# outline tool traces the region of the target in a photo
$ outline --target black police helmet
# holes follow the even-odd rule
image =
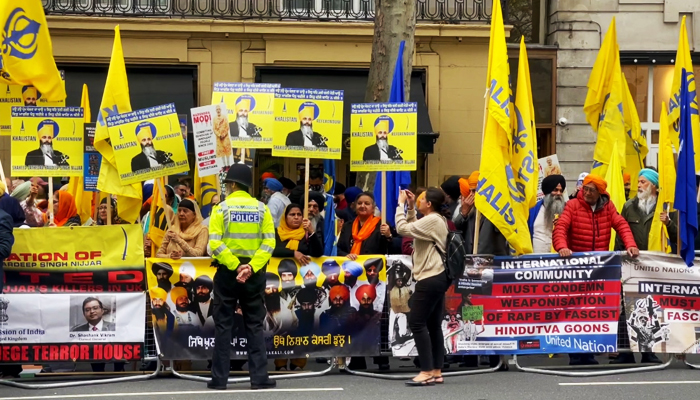
[[[253,183],[252,171],[250,167],[242,164],[233,164],[229,169],[225,178],[224,182],[229,183],[239,183],[248,187],[251,187]]]

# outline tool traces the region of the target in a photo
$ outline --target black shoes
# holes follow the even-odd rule
[[[251,383],[251,389],[253,390],[268,389],[272,389],[276,387],[277,386],[276,381],[271,379],[268,379],[260,383]]]
[[[207,383],[207,387],[208,389],[217,390],[225,390],[227,389],[227,385],[226,384],[220,385],[216,384],[212,381],[211,381]]]

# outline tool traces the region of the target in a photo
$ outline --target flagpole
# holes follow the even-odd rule
[[[106,203],[107,207],[107,225],[112,225],[112,219],[111,215],[112,211],[111,204],[111,194],[108,193],[107,195],[107,199]]]
[[[310,169],[310,159],[306,157],[305,162],[305,169],[304,192],[304,200],[303,213],[304,219],[308,219],[308,214],[309,192]]]
[[[92,199],[94,207],[93,208],[93,220],[96,224],[98,219],[99,211],[99,191],[95,191],[97,192],[93,192],[93,197]]]
[[[387,204],[386,197],[386,171],[381,171],[381,180],[382,178],[381,187],[381,216],[382,224],[386,224],[386,202]]]
[[[0,179],[1,177],[3,184],[5,181],[6,177],[4,171],[4,169],[0,160]],[[9,194],[10,192],[9,187],[6,187],[5,191]]]
[[[480,231],[480,226],[481,214],[478,208],[476,210],[475,222],[474,235],[474,241],[473,245],[472,254],[477,254],[479,241]],[[482,128],[482,141],[481,145],[483,151],[483,145],[488,113],[488,100],[490,89],[491,88],[487,87],[485,92],[484,99],[484,114]],[[485,156],[484,155],[482,150],[482,152],[481,157]],[[476,194],[478,195],[478,190]]]
[[[167,206],[165,195],[165,191],[163,182],[162,178],[156,179],[156,181],[158,186],[160,198],[164,206]],[[167,207],[164,211],[167,229],[169,230],[170,228],[170,223],[169,218],[167,214]],[[154,217],[156,216],[151,215],[150,217],[151,221],[151,224],[155,223],[154,222]]]
[[[53,202],[52,204],[54,192],[53,178],[49,177],[48,181],[49,191],[48,201],[49,217],[49,224],[53,226],[54,220],[54,215]]]

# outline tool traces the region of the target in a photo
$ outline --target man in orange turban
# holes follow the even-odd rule
[[[629,196],[631,188],[631,175],[628,173],[623,173],[623,180],[624,184],[625,196],[626,200],[629,200]]]
[[[471,173],[468,179],[470,189],[473,191],[476,190],[478,184],[479,176],[479,171],[477,170]]]
[[[346,329],[350,320],[354,318],[356,310],[350,306],[350,291],[346,285],[337,285],[332,287],[329,293],[328,300],[330,304],[330,308],[325,311],[320,315],[319,322],[319,328],[322,334],[334,334]]]
[[[181,286],[175,286],[170,292],[171,299],[175,304],[176,311],[174,312],[175,320],[178,326],[192,326],[201,327],[201,323],[197,315],[190,310],[190,301],[187,289]]]

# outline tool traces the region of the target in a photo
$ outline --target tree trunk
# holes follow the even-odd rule
[[[412,64],[415,45],[414,39],[416,24],[416,0],[375,0],[375,25],[371,61],[368,80],[364,101],[368,103],[379,102],[387,102],[389,98],[394,71],[401,41],[406,41],[403,58],[404,78],[404,91],[405,97],[408,102],[410,90],[410,79],[412,71]],[[376,173],[363,172],[357,174],[357,186],[369,191],[374,189]]]

